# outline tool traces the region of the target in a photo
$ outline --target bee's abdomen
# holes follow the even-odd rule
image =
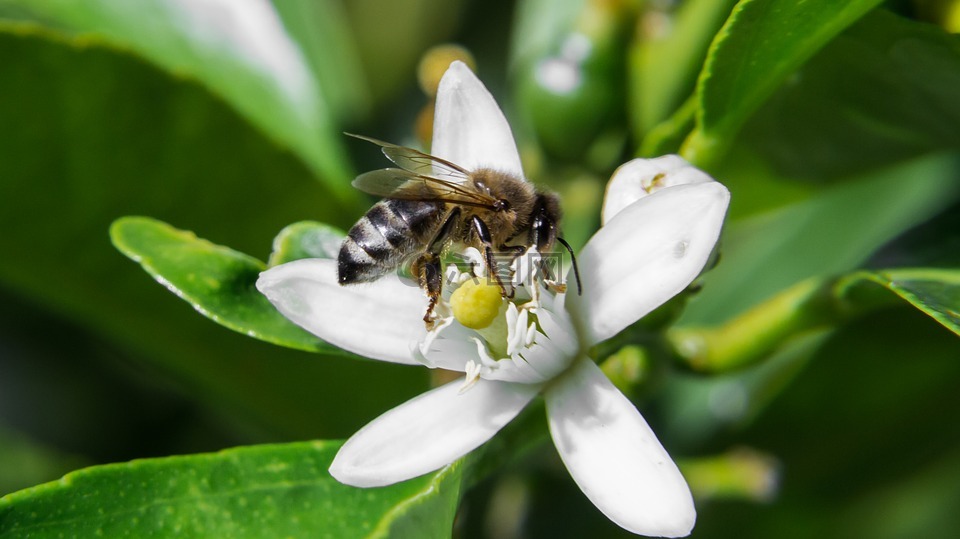
[[[378,203],[352,227],[342,245],[338,259],[338,279],[341,284],[371,281],[396,268],[421,249],[425,241],[429,240],[439,221],[443,204],[437,202],[388,199]]]

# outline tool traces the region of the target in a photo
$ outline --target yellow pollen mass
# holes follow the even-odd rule
[[[503,299],[498,285],[486,282],[483,278],[476,281],[469,280],[460,285],[451,295],[449,302],[455,319],[464,326],[473,329],[482,329],[488,327],[497,316]]]

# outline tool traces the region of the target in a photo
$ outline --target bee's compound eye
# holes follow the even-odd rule
[[[494,204],[494,209],[497,211],[506,211],[510,209],[510,202],[505,199],[498,199]]]

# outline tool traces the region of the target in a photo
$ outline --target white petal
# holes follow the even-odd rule
[[[485,378],[528,383],[547,381],[552,379],[568,368],[579,352],[576,334],[571,322],[564,312],[559,315],[543,309],[537,309],[538,323],[544,332],[535,334],[534,343],[518,351],[513,357],[511,363],[501,362],[498,370],[484,375]]]
[[[584,330],[588,346],[609,338],[647,314],[681,291],[698,276],[708,259],[718,238],[729,201],[729,192],[721,183],[711,182],[677,186],[661,190],[630,205],[598,231],[577,257],[583,284],[582,295],[567,294],[567,305]]]
[[[340,450],[331,465],[330,472],[338,481],[352,486],[371,487],[387,485],[406,480],[437,469],[463,456],[485,442],[517,415],[538,392],[541,386],[496,382],[481,379],[472,387],[460,394],[462,380],[452,382],[421,395],[393,409],[374,420],[349,439]]]
[[[433,341],[426,350],[421,350],[423,357],[423,363],[430,368],[439,368],[454,371],[464,372],[468,362],[482,363],[475,340],[475,333],[472,337],[467,329],[456,333],[450,332],[450,335],[445,335]]]
[[[493,97],[479,80],[463,62],[454,61],[442,78],[439,86],[436,103],[431,154],[446,159],[467,169],[491,168],[524,178],[519,154],[508,123]]]
[[[481,374],[484,379],[498,381],[522,384],[541,384],[551,378],[540,373],[522,357],[518,355],[511,358],[499,360],[494,367]]]
[[[537,322],[533,323],[528,320],[529,312],[526,308],[511,317],[511,313],[518,312],[512,303],[507,312],[508,319],[513,318],[513,322],[508,322],[512,338],[517,340],[509,345],[514,349],[508,352],[509,357],[496,362],[489,370],[482,373],[484,379],[523,383],[542,383],[552,379],[567,369],[576,357],[579,351],[575,328],[566,312],[554,313],[542,307],[536,310]]]
[[[542,307],[535,310],[538,318],[538,322],[547,338],[559,349],[565,354],[569,356],[575,356],[581,349],[573,323],[568,314],[565,310],[555,311],[545,307]],[[539,338],[536,342],[540,342]]]
[[[691,165],[678,155],[666,155],[657,158],[649,159],[634,159],[620,166],[614,173],[607,185],[602,214],[602,221],[604,225],[624,208],[660,189],[678,185],[710,182],[715,181],[709,175]]]
[[[417,364],[411,351],[415,344],[425,338],[426,332],[422,318],[427,302],[421,290],[411,282],[403,281],[395,275],[388,275],[372,283],[340,285],[337,280],[336,259],[304,259],[277,266],[261,273],[256,286],[277,308],[287,318],[325,341],[346,350],[369,358],[400,363]]]
[[[562,459],[574,479],[589,499],[611,520],[631,532],[649,536],[679,537],[688,535],[694,525],[696,514],[691,494],[685,480],[646,422],[630,401],[618,391],[593,362],[584,358],[545,392],[550,431]]]

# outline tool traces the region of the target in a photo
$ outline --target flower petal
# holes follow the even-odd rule
[[[710,182],[715,181],[709,175],[691,165],[678,155],[667,155],[650,159],[634,159],[620,166],[614,173],[607,185],[602,214],[602,221],[604,225],[618,213],[626,207],[640,199],[648,196],[657,190],[678,185]]]
[[[422,355],[420,362],[430,368],[437,368],[454,371],[464,372],[469,361],[481,364],[481,358],[478,352],[476,341],[476,334],[453,323],[442,336],[432,341],[426,349],[421,346],[420,350]]]
[[[526,383],[535,383],[551,380],[567,369],[576,358],[579,351],[576,333],[571,321],[564,311],[558,314],[540,307],[537,311],[538,323],[544,332],[536,331],[536,324],[530,326],[533,330],[533,343],[524,347],[512,355],[511,359],[500,361],[497,369],[483,375],[487,379]],[[525,342],[528,337],[525,330],[523,337]]]
[[[577,258],[583,283],[583,295],[567,294],[566,303],[584,331],[588,346],[609,338],[647,314],[681,291],[697,277],[706,263],[717,241],[729,201],[729,192],[722,184],[714,182],[675,186],[661,190],[632,204],[620,212],[594,235]]]
[[[455,60],[450,66],[442,78],[439,86],[436,103],[431,154],[446,159],[471,171],[481,168],[491,168],[523,178],[523,170],[517,148],[508,123],[493,97],[480,81],[464,63]]]
[[[280,265],[263,272],[257,282],[257,287],[277,308],[287,318],[322,339],[343,349],[369,358],[399,363],[416,364],[411,348],[425,338],[426,332],[422,318],[427,303],[419,287],[392,274],[370,283],[340,285],[337,280],[336,259],[304,259]]]
[[[461,394],[462,380],[452,382],[421,395],[387,412],[367,425],[348,440],[339,451],[330,468],[330,473],[341,483],[361,487],[384,486],[409,479],[437,469],[463,456],[488,440],[507,423],[514,418],[539,391],[540,386],[496,382],[481,379]]]
[[[575,481],[591,501],[611,520],[631,532],[649,536],[679,537],[688,535],[694,525],[696,514],[691,493],[683,477],[644,419],[629,400],[621,394],[591,360],[584,358],[545,392],[550,431],[562,459]]]

